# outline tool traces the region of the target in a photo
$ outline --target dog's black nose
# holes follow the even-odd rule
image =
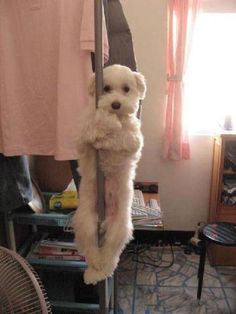
[[[116,101],[111,104],[111,105],[113,109],[118,110],[121,106],[122,105],[118,102]]]

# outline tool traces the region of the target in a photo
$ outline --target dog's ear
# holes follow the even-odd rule
[[[140,99],[144,99],[145,98],[146,90],[146,81],[144,77],[141,73],[135,72],[135,76],[137,85],[137,88],[140,94]]]
[[[95,75],[94,72],[90,80],[88,88],[89,95],[93,97],[95,94]]]

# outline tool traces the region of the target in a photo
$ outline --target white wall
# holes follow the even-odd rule
[[[160,190],[161,204],[164,214],[165,229],[172,230],[194,230],[198,221],[206,221],[208,212],[213,138],[205,136],[191,136],[191,160],[174,162],[172,161],[165,161],[161,159],[161,153],[164,113],[165,82],[166,72],[165,66],[166,36],[167,0],[121,0],[122,6],[132,33],[138,68],[146,76],[148,89],[146,98],[143,102],[143,107],[142,122],[145,141],[145,145],[142,159],[139,165],[137,176],[137,180],[148,181],[158,181]]]

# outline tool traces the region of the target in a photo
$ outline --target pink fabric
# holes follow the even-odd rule
[[[92,73],[90,52],[94,50],[94,0],[0,0],[0,7],[1,16],[0,21],[0,152],[7,156],[18,155],[54,155],[56,159],[61,160],[78,159],[76,145],[78,122],[81,112],[87,103],[87,86]],[[105,36],[104,53],[106,60],[108,56],[108,49],[107,36]]]
[[[167,48],[167,89],[166,112],[165,139],[164,154],[164,158],[171,160],[175,160],[190,159],[190,153],[188,136],[182,125],[183,103],[183,77],[187,60],[193,28],[197,10],[198,0],[169,0],[169,6]]]

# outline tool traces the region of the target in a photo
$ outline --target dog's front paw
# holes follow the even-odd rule
[[[90,284],[95,285],[100,281],[104,280],[106,277],[106,275],[101,271],[99,271],[91,267],[89,267],[85,270],[84,275],[84,280],[85,284],[89,285]]]
[[[105,139],[100,139],[96,140],[93,144],[93,147],[98,150],[109,150],[113,148],[113,143],[108,139],[103,138]]]
[[[93,143],[93,147],[98,150],[104,148],[104,144],[102,140],[97,140]]]
[[[109,113],[108,111],[102,109],[98,109],[96,112],[95,124],[97,129],[98,130],[102,133],[107,135],[111,133],[115,132],[121,129],[122,129],[122,125],[116,114]]]

